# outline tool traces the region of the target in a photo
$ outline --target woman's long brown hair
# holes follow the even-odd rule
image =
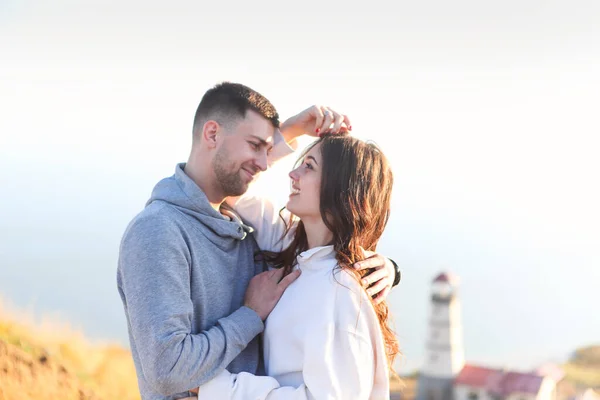
[[[324,223],[333,235],[332,243],[339,266],[352,274],[360,281],[365,272],[360,273],[351,266],[365,257],[361,248],[374,252],[389,218],[393,175],[387,160],[378,147],[349,136],[337,136],[327,135],[311,144],[297,161],[301,162],[310,149],[319,144],[322,157],[322,173],[320,191],[320,210]],[[304,224],[299,220],[291,244],[280,253],[266,253],[266,258],[277,268],[285,267],[285,274],[289,274],[296,263],[296,256],[309,248]],[[379,321],[385,344],[388,364],[391,372],[394,359],[399,353],[399,346],[397,338],[388,323],[389,311],[386,301],[376,304],[372,303]],[[286,235],[293,225],[291,219],[287,224]]]

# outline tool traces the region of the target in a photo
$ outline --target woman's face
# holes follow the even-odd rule
[[[320,148],[321,144],[319,143],[310,150],[305,156],[300,165],[289,174],[291,181],[291,193],[286,208],[293,214],[304,220],[317,217],[321,220],[320,207],[320,192],[322,164],[322,160]]]

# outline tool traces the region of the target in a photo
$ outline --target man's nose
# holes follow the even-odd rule
[[[263,172],[267,170],[268,165],[268,161],[267,152],[265,151],[260,153],[260,155],[255,161],[256,166]]]

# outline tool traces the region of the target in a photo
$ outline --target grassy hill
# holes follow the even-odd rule
[[[0,302],[0,400],[18,400],[40,398],[47,400],[140,400],[135,372],[130,352],[122,347],[112,344],[91,343],[80,333],[66,326],[56,326],[56,324],[36,324],[6,311]],[[566,374],[564,381],[573,391],[591,387],[600,390],[600,345],[577,349],[564,366]],[[393,379],[391,383],[394,400],[401,392],[404,400],[414,399],[416,387],[416,376],[405,376],[400,381]]]
[[[0,300],[0,400],[18,400],[40,398],[47,400],[140,400],[134,366],[129,351],[116,345],[94,344],[85,339],[82,334],[66,326],[56,326],[56,324],[35,324],[30,321],[24,322],[22,316],[17,316],[2,309],[2,303]],[[404,399],[413,399],[416,380],[412,377],[403,377],[402,380],[392,379],[391,384],[394,400],[402,393]]]
[[[578,388],[591,388],[600,389],[600,345],[594,345],[577,349],[572,355],[567,363],[565,363],[563,367],[566,373],[565,379],[570,382]]]
[[[134,366],[129,351],[116,345],[91,343],[79,333],[67,327],[51,327],[24,322],[18,318],[3,311],[0,303],[0,400],[16,400],[40,398],[48,400],[112,400],[116,399],[137,400],[139,396]]]

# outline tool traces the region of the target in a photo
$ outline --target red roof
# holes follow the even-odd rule
[[[455,380],[455,384],[460,384],[477,387],[484,388],[490,386],[494,380],[497,380],[497,376],[501,371],[493,369],[475,366],[470,365],[466,364],[458,375]]]
[[[525,393],[536,394],[538,393],[544,377],[531,373],[512,372],[469,365],[465,365],[455,380],[455,384],[459,384],[484,389],[491,393],[503,396],[507,396],[513,393]]]
[[[455,276],[449,273],[444,272],[440,274],[432,281],[435,282],[445,282],[452,283],[456,281],[457,280]]]

